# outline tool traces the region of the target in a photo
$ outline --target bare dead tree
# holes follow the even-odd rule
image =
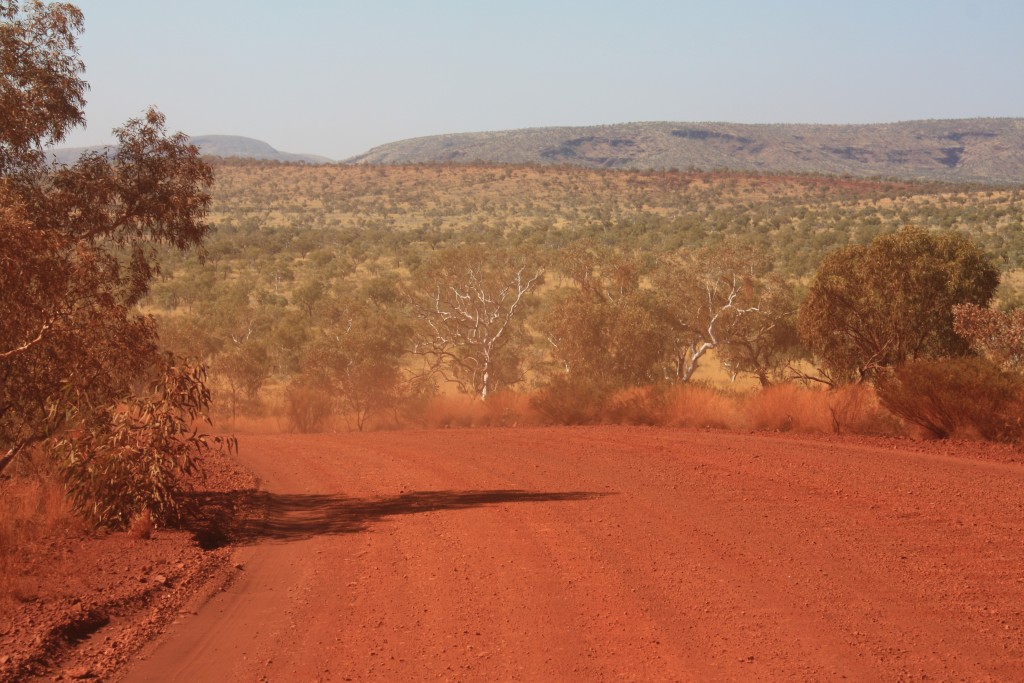
[[[428,290],[415,298],[414,308],[419,327],[412,351],[425,358],[429,370],[458,385],[462,391],[474,394],[485,400],[495,389],[519,381],[519,359],[514,347],[522,331],[522,310],[527,299],[543,279],[544,267],[529,264],[526,258],[507,254],[496,254],[473,248],[465,248],[442,258],[426,277],[432,280]]]
[[[672,366],[665,371],[668,378],[677,382],[689,381],[708,353],[738,339],[742,331],[741,323],[745,317],[761,312],[761,301],[755,275],[755,263],[742,253],[704,251],[668,263],[656,277],[656,286],[663,303],[663,308],[674,337]]]

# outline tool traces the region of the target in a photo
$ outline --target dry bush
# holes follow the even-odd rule
[[[603,400],[587,405],[588,399],[571,392],[559,396],[558,401],[565,399],[574,407],[564,413],[547,413],[541,408],[552,409],[551,396],[546,389],[538,393],[530,394],[506,390],[491,394],[485,401],[467,394],[436,395],[423,398],[415,403],[415,410],[404,409],[402,421],[426,428],[473,427],[503,427],[534,426],[542,424],[573,424],[607,422],[607,402]],[[556,410],[564,410],[564,404],[560,404]],[[564,419],[556,419],[555,415],[564,416]],[[577,413],[575,406],[580,406]]]
[[[664,425],[666,421],[667,399],[667,393],[664,387],[634,387],[621,390],[615,393],[607,400],[604,408],[602,421],[614,424],[649,425]]]
[[[531,405],[546,423],[561,425],[591,424],[604,421],[607,413],[606,409],[611,393],[608,389],[595,382],[566,376],[554,376],[531,400]]]
[[[18,474],[8,479],[0,480],[0,600],[21,600],[33,597],[25,593],[27,585],[22,577],[25,561],[32,547],[45,540],[71,533],[80,533],[86,528],[81,519],[74,515],[71,505],[66,496],[64,488],[55,474],[45,471],[32,474]]]
[[[297,382],[290,385],[285,392],[285,404],[289,426],[295,431],[302,433],[314,433],[322,431],[333,410],[333,398],[325,389]]]
[[[128,525],[127,531],[128,535],[134,538],[142,540],[147,540],[151,538],[154,530],[154,522],[152,516],[148,510],[143,510],[132,517]]]
[[[838,434],[842,433],[875,436],[894,436],[903,432],[899,420],[882,405],[874,388],[866,384],[851,384],[828,391],[828,406],[831,418],[832,431]]]
[[[490,423],[491,417],[490,410],[487,404],[476,397],[466,394],[432,396],[421,402],[414,418],[416,423],[427,428],[438,428],[482,426]]]
[[[912,424],[919,426],[935,437],[983,438],[989,440],[1016,441],[1024,435],[1021,412],[1024,407],[1024,380],[1018,375],[1003,372],[991,362],[979,357],[913,361],[898,368],[880,381],[878,392],[882,404],[895,414]]]
[[[671,426],[704,428],[737,429],[744,427],[746,420],[739,398],[736,394],[700,384],[688,384],[673,387],[666,392],[664,420],[663,424]]]
[[[698,383],[689,383],[671,386],[660,385],[627,388],[611,393],[595,384],[580,381],[570,382],[557,378],[533,397],[532,404],[550,424],[579,424],[602,423],[684,427],[740,428],[745,421],[736,395]]]
[[[534,425],[540,422],[539,415],[532,409],[530,396],[520,393],[506,390],[493,393],[484,401],[469,394],[437,395],[428,398],[418,403],[415,415],[409,415],[410,419],[420,426],[429,428],[468,427],[505,427]]]
[[[487,411],[486,420],[486,425],[503,427],[537,425],[541,420],[531,405],[530,396],[522,393],[508,390],[504,390],[489,395],[484,405]]]
[[[754,429],[765,430],[830,433],[832,429],[832,421],[827,392],[786,383],[774,385],[753,393],[746,399],[745,408],[749,425]]]

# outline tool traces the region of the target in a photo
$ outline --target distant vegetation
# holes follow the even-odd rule
[[[433,394],[458,389],[493,403],[509,390],[534,392],[534,409],[556,422],[604,420],[621,390],[714,381],[723,387],[736,380],[765,386],[795,378],[836,386],[921,356],[968,353],[968,341],[952,342],[952,304],[988,305],[1001,270],[998,305],[1011,308],[1018,300],[1018,273],[1024,263],[1024,193],[1020,190],[938,183],[764,174],[594,170],[569,166],[420,165],[402,166],[318,166],[218,161],[211,216],[216,229],[207,246],[205,265],[193,256],[169,252],[146,305],[159,318],[162,338],[168,347],[209,364],[226,414],[275,414],[295,429],[320,429],[335,414],[355,428],[405,421],[425,412]],[[952,284],[936,340],[884,355],[888,341],[842,365],[808,332],[799,338],[796,312],[829,254],[847,253],[839,267],[882,237],[899,232],[920,254],[959,254],[962,247],[927,247],[934,236],[970,247],[985,279],[970,297]],[[934,266],[927,255],[920,269],[918,300],[935,303],[945,265]],[[863,272],[893,279],[906,264],[892,255]],[[876,315],[898,338],[901,310]],[[928,311],[914,310],[920,321],[934,318]],[[870,286],[862,301],[880,299]]]
[[[888,124],[848,125],[698,123],[634,123],[585,127],[540,128],[482,133],[453,134],[404,140],[377,147],[348,161],[368,164],[457,163],[570,164],[592,168],[729,170],[804,173],[999,183],[1024,183],[1024,120],[1006,118],[914,121]]]

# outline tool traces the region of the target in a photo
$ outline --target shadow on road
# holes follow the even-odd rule
[[[360,499],[336,495],[314,494],[279,494],[249,490],[226,492],[200,492],[193,497],[197,511],[189,525],[201,546],[210,549],[233,543],[254,542],[267,539],[285,541],[299,540],[318,535],[352,533],[365,530],[376,521],[393,516],[448,510],[458,510],[499,504],[574,501],[587,500],[612,494],[591,492],[538,492],[518,490],[454,491],[449,490],[408,492],[397,496],[377,499]]]

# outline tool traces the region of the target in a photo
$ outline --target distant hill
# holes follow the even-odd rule
[[[230,157],[288,162],[301,162],[317,164],[334,163],[331,159],[321,156],[305,154],[296,154],[279,151],[265,142],[247,137],[224,135],[205,135],[191,137],[191,142],[196,145],[204,156],[229,158]],[[60,163],[73,163],[82,154],[88,151],[100,151],[112,149],[110,145],[104,146],[54,149],[51,153]]]
[[[386,164],[460,162],[568,164],[597,168],[729,170],[816,173],[992,183],[1024,183],[1024,118],[979,118],[858,125],[687,123],[658,122],[581,127],[538,128],[496,132],[454,134],[417,138],[382,145],[351,159],[347,163]]]

